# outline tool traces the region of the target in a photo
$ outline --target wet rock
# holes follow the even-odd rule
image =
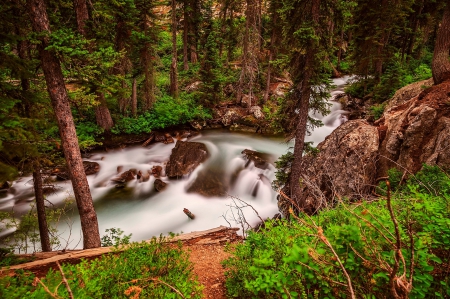
[[[393,107],[386,111],[381,119],[375,123],[385,131],[380,148],[380,159],[378,173],[379,176],[386,176],[388,169],[395,167],[402,171],[414,173],[421,169],[423,163],[432,164],[436,164],[445,169],[450,169],[450,100],[449,96],[450,92],[450,82],[446,82],[429,88],[407,101],[399,100],[402,104]]]
[[[11,186],[9,182],[5,181],[6,182],[0,182],[0,192],[5,191],[7,191],[10,187]]]
[[[136,169],[133,169],[126,171],[121,174],[118,176],[110,180],[117,183],[121,183],[123,184],[135,179],[135,177],[137,173]]]
[[[123,166],[117,166],[117,173],[121,173],[123,170]]]
[[[150,175],[149,171],[147,171],[142,173],[141,174],[141,175],[139,179],[139,182],[146,182],[150,179]]]
[[[187,193],[196,193],[206,197],[223,197],[227,195],[227,187],[224,183],[223,179],[224,175],[222,172],[215,170],[211,170],[207,171],[200,171],[197,177],[193,183],[187,188]]]
[[[255,167],[262,169],[267,169],[269,164],[268,160],[269,161],[273,159],[272,155],[259,152],[247,149],[246,149],[241,152],[247,160],[247,161],[251,161],[254,162]]]
[[[160,142],[164,143],[166,141],[166,137],[164,133],[159,132],[155,132],[154,134],[155,136],[154,141],[156,142]]]
[[[156,179],[154,183],[154,187],[157,192],[161,192],[162,191],[167,187],[167,183],[164,182],[160,179]]]
[[[97,162],[83,161],[83,165],[86,175],[90,175],[98,173],[100,169],[100,165]],[[63,166],[64,167],[58,167],[52,170],[51,173],[52,175],[56,175],[57,179],[60,180],[68,180],[70,179],[70,175],[67,167]]]
[[[175,178],[180,177],[184,175],[190,174],[198,165],[206,160],[208,156],[208,152],[206,147],[203,143],[193,142],[189,142],[177,141],[176,145],[172,151],[169,161],[166,166],[166,175],[170,178]]]
[[[154,166],[153,168],[152,166],[151,172],[153,176],[157,178],[161,176],[162,168],[161,166]]]
[[[166,133],[164,135],[166,139],[165,140],[164,142],[165,144],[174,143],[174,140],[172,136],[170,135],[172,134]]]
[[[379,139],[377,129],[364,120],[352,120],[343,124],[334,131],[322,142],[318,146],[319,153],[316,155],[308,155],[303,158],[302,165],[304,170],[302,174],[302,190],[299,202],[305,203],[306,211],[312,213],[327,206],[337,196],[346,197],[352,200],[360,199],[370,194],[376,179],[376,166],[378,155]],[[281,210],[286,217],[287,211]],[[282,196],[279,200],[286,201]]]

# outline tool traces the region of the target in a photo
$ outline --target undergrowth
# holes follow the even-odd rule
[[[398,175],[393,176],[393,194],[372,202],[351,203],[342,201],[338,206],[310,217],[306,215],[293,216],[290,221],[286,220],[268,221],[263,230],[257,233],[251,232],[245,243],[234,245],[228,249],[234,256],[225,261],[228,296],[236,298],[350,298],[350,284],[356,298],[450,298],[450,272],[448,268],[450,258],[450,178],[436,167],[424,166],[423,170],[403,183]],[[395,297],[392,292],[393,285],[401,296]],[[396,232],[394,219],[398,224],[398,236]],[[386,192],[387,184],[383,184]],[[387,204],[388,197],[391,204]]]
[[[4,277],[0,279],[0,298],[69,298],[69,289],[73,294],[73,298],[180,298],[180,293],[186,298],[202,298],[201,286],[192,273],[192,266],[188,259],[187,254],[182,249],[181,244],[173,245],[163,244],[161,239],[153,239],[149,242],[133,243],[122,252],[114,252],[94,260],[83,260],[77,265],[66,264],[62,265],[62,272],[51,270],[40,281],[30,272],[19,272],[13,277]],[[62,283],[63,277],[61,273],[63,273],[68,282],[69,288]]]

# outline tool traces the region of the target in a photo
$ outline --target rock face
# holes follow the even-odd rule
[[[429,79],[417,82],[414,83],[406,86],[398,90],[391,99],[390,99],[385,108],[385,112],[392,108],[396,106],[400,105],[409,100],[415,97],[419,94],[424,90],[424,87],[427,88],[432,86],[434,82],[432,78]]]
[[[86,175],[90,175],[98,173],[100,169],[100,165],[97,162],[83,161],[84,170],[86,174]],[[52,175],[56,175],[58,180],[68,180],[70,179],[70,175],[68,171],[67,167],[59,167],[54,169],[53,169],[51,173]]]
[[[208,197],[221,197],[226,196],[227,192],[227,187],[223,180],[223,173],[216,171],[200,171],[196,179],[192,184],[192,185],[187,188],[187,192],[192,193],[197,193],[203,196]]]
[[[421,169],[423,163],[432,164],[436,164],[446,169],[450,169],[450,82],[447,81],[439,85],[431,87],[423,91],[418,95],[406,101],[400,101],[402,104],[393,107],[386,111],[381,119],[376,124],[380,132],[380,137],[382,141],[380,149],[380,159],[378,173],[379,176],[385,176],[388,169],[395,167],[402,171],[410,172],[414,173]]]
[[[254,162],[255,167],[262,169],[267,169],[269,164],[268,160],[271,158],[270,155],[247,149],[246,149],[241,152],[247,160],[247,161],[251,161]]]
[[[307,212],[313,213],[318,209],[322,208],[336,196],[347,197],[351,199],[359,199],[369,194],[376,179],[376,165],[378,153],[379,138],[377,129],[364,120],[354,120],[344,123],[339,127],[321,143],[318,146],[319,152],[316,156],[311,155],[305,156],[303,160],[303,166],[304,170],[301,183],[303,187],[302,193],[300,201],[306,202]]]
[[[203,143],[193,142],[189,142],[177,141],[175,146],[170,157],[169,161],[166,166],[166,175],[170,178],[175,178],[180,177],[184,175],[190,174],[198,165],[206,160],[208,156],[208,152],[206,147]]]

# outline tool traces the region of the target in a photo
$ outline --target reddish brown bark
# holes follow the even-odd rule
[[[172,0],[172,62],[170,70],[170,94],[175,98],[179,97],[178,96],[177,67],[177,47],[176,42],[177,28],[176,7],[176,1]]]
[[[40,167],[38,161],[34,165],[33,178],[36,206],[41,244],[41,248],[43,252],[48,252],[52,251],[52,247],[51,247],[49,234],[47,221],[46,217],[45,204],[43,190],[41,172]]]
[[[188,24],[189,24],[188,20],[189,16],[188,11],[188,1],[184,0],[183,10],[184,12],[184,17],[183,26],[184,24],[183,31],[183,70],[187,71],[189,69],[188,60],[188,36],[189,28]]]
[[[110,131],[110,130],[114,125],[109,109],[108,109],[105,97],[103,93],[98,92],[96,93],[97,97],[97,102],[98,100],[100,104],[95,108],[96,121],[98,125],[106,131]]]
[[[41,33],[41,42],[38,47],[48,91],[58,124],[64,153],[71,178],[75,197],[80,217],[83,239],[83,248],[93,248],[101,246],[100,237],[98,227],[97,216],[95,212],[79,149],[78,141],[63,76],[61,69],[60,63],[55,54],[46,49],[49,43],[47,37],[50,32],[50,28],[45,5],[43,0],[27,0],[32,24],[35,32]]]
[[[298,92],[300,96],[298,106],[298,116],[295,134],[294,156],[294,160],[291,167],[291,175],[290,184],[291,198],[296,201],[299,207],[303,209],[307,208],[305,202],[299,202],[301,191],[302,157],[304,148],[309,108],[309,102],[311,94],[311,81],[313,73],[314,63],[314,59],[316,50],[312,41],[310,41],[306,49],[306,53],[304,59],[303,76],[302,78],[296,87],[296,92]],[[311,16],[313,24],[317,26],[319,21],[320,9],[320,0],[312,0],[311,5]]]
[[[131,105],[131,110],[133,117],[136,117],[137,113],[137,79],[135,78],[133,78],[132,87]]]
[[[89,18],[87,4],[86,5],[86,0],[74,0],[74,7],[76,14],[77,25],[77,29],[80,34],[84,36],[86,35],[86,31],[85,26],[86,26],[86,22]]]
[[[432,64],[432,70],[434,82],[436,85],[450,79],[450,62],[449,58],[450,42],[450,4],[447,4],[443,17],[441,24],[438,30],[434,52]]]

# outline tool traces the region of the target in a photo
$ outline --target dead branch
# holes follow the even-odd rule
[[[64,284],[65,285],[71,299],[74,299],[74,297],[71,289],[66,278],[61,266],[60,265],[58,261],[56,261],[56,264],[62,276],[62,280]]]

